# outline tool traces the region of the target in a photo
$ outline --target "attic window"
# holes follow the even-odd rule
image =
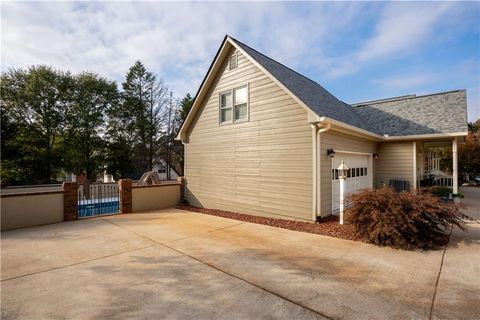
[[[221,124],[234,123],[242,121],[248,121],[248,114],[249,110],[248,101],[248,84],[220,93],[219,98],[220,101],[219,106],[220,116],[219,123]]]
[[[229,70],[231,70],[237,68],[238,64],[238,58],[237,54],[233,54],[235,55],[230,56],[229,61]]]

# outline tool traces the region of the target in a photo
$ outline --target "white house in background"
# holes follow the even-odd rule
[[[171,165],[167,165],[167,161],[164,159],[159,159],[155,165],[153,166],[152,171],[158,172],[159,176],[161,180],[176,180],[180,175]],[[170,177],[168,177],[167,172],[168,170],[170,173]]]
[[[192,205],[244,213],[314,221],[338,211],[339,198],[338,173],[336,169],[343,160],[349,169],[345,192],[389,184],[398,189],[414,189],[423,185],[434,184],[451,186],[454,193],[458,193],[457,146],[467,134],[467,113],[466,90],[459,90],[419,96],[412,95],[353,104],[343,103],[317,83],[246,45],[228,36],[224,40],[197,93],[194,103],[177,136],[185,145],[185,158],[186,198]]]

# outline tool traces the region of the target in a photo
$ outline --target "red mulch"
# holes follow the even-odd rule
[[[177,206],[178,209],[190,211],[222,217],[236,220],[265,225],[298,231],[327,236],[350,240],[361,241],[360,238],[355,235],[353,226],[349,225],[340,225],[336,216],[330,216],[317,223],[296,221],[250,215],[213,209],[207,209],[184,205]]]

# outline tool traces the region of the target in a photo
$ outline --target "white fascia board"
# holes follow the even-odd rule
[[[384,137],[384,140],[389,141],[405,140],[420,139],[444,138],[452,138],[456,137],[467,136],[468,135],[468,131],[464,132],[445,133],[431,134],[412,135],[402,136],[392,136]]]
[[[347,124],[343,122],[339,121],[326,117],[321,117],[319,122],[324,122],[333,124],[335,126],[359,133],[368,138],[374,140],[382,140],[385,138],[384,137],[366,130]]]
[[[224,42],[218,53],[207,74],[195,98],[194,104],[192,105],[191,109],[181,127],[175,139],[184,141],[186,137],[186,131],[188,128],[203,100],[206,90],[210,85],[213,78],[216,74],[218,70],[218,63],[224,58],[227,43],[232,44],[228,37]]]
[[[338,127],[350,130],[356,132],[360,133],[365,136],[372,139],[380,141],[391,141],[423,139],[446,138],[451,138],[456,137],[467,136],[469,132],[458,132],[448,133],[428,134],[414,135],[398,136],[382,136],[360,128],[350,125],[344,123],[327,117],[321,117],[319,122],[325,122],[330,123]]]

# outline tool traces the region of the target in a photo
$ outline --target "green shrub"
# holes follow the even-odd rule
[[[426,191],[437,197],[443,198],[448,197],[452,193],[452,189],[448,187],[444,186],[433,186],[429,188]]]
[[[345,211],[346,222],[353,225],[357,235],[367,242],[379,245],[405,249],[433,249],[446,244],[448,240],[448,235],[452,227],[456,226],[465,231],[465,224],[464,219],[469,218],[460,212],[460,206],[454,203],[445,203],[439,198],[423,192],[407,191],[397,192],[391,188],[385,187],[373,190],[367,189],[351,195],[346,199],[350,205]]]

